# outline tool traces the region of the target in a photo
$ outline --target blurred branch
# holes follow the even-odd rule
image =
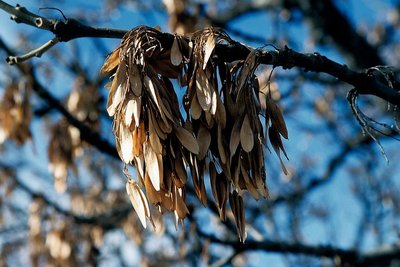
[[[312,0],[287,0],[283,1],[253,1],[247,2],[243,1],[239,1],[225,12],[221,12],[216,16],[209,16],[209,18],[215,26],[224,27],[228,22],[250,13],[264,10],[278,8],[282,6],[293,11],[300,10],[302,15],[310,21],[317,35],[320,40],[330,37],[336,45],[341,50],[359,66],[364,68],[377,65],[383,65],[384,63],[380,57],[376,48],[371,45],[367,42],[365,37],[361,36],[343,13],[339,10],[334,2],[330,0],[326,1]],[[252,41],[261,41],[255,39]]]
[[[329,35],[339,48],[348,56],[353,59],[358,66],[365,68],[377,65],[383,65],[384,63],[378,54],[377,49],[368,43],[365,38],[358,33],[351,24],[349,20],[345,17],[332,0],[321,1],[317,0],[286,0],[289,4],[300,9],[302,13],[308,18],[309,18],[314,28],[320,31],[320,39],[325,38]]]
[[[295,254],[300,254],[323,257],[327,257],[331,258],[335,257],[339,257],[346,262],[355,262],[358,257],[358,253],[353,250],[347,250],[334,247],[330,246],[316,246],[306,245],[299,243],[289,243],[282,241],[267,241],[269,240],[257,241],[249,240],[244,243],[234,241],[222,240],[213,235],[206,234],[197,228],[197,231],[200,236],[207,239],[212,242],[232,247],[237,253],[241,253],[247,251],[261,250],[268,252],[283,252]]]
[[[296,254],[300,254],[319,257],[340,258],[341,264],[351,264],[351,266],[377,266],[376,264],[389,264],[394,260],[400,259],[400,246],[392,246],[382,249],[376,249],[365,254],[361,253],[356,250],[349,249],[347,250],[331,246],[319,245],[313,246],[300,243],[290,243],[282,241],[271,241],[267,240],[261,241],[247,241],[243,243],[236,241],[221,240],[213,235],[206,234],[197,227],[197,231],[200,236],[212,242],[232,247],[237,254],[248,251],[259,250],[269,252],[276,252]]]
[[[36,198],[41,200],[48,206],[52,208],[57,212],[71,219],[76,223],[81,224],[86,224],[97,225],[102,227],[106,230],[113,229],[117,227],[119,222],[128,215],[132,208],[129,202],[127,205],[113,209],[107,213],[90,216],[85,216],[79,215],[74,213],[69,210],[63,208],[55,202],[42,193],[36,192],[19,179],[14,171],[13,167],[6,164],[0,162],[0,168],[10,173],[14,177],[13,181],[17,187],[25,192],[30,195],[32,199]]]
[[[102,138],[99,134],[88,127],[75,117],[59,102],[59,100],[46,90],[46,89],[37,79],[32,67],[26,64],[18,64],[17,66],[21,73],[27,76],[30,80],[32,84],[32,87],[36,94],[46,102],[48,106],[54,108],[60,112],[67,120],[71,125],[75,127],[80,131],[80,135],[82,139],[98,149],[103,152],[115,158],[119,158],[118,154],[114,146],[106,140]],[[13,52],[0,38],[0,49],[5,50],[8,54],[13,54]]]
[[[284,196],[279,196],[275,198],[268,201],[273,206],[285,202],[291,202],[303,197],[309,193],[330,181],[333,176],[340,165],[347,159],[347,155],[353,152],[358,149],[362,146],[371,144],[375,141],[367,136],[362,135],[355,139],[347,143],[338,154],[331,159],[326,170],[322,176],[313,178],[309,184],[303,188],[291,193]],[[379,138],[384,138],[396,136],[399,134],[391,131],[387,136],[382,136]]]
[[[365,94],[374,95],[383,99],[395,105],[400,105],[400,86],[398,82],[393,81],[393,89],[388,84],[383,82],[369,71],[359,72],[349,69],[346,65],[342,65],[331,60],[317,53],[309,54],[302,54],[286,47],[283,49],[278,49],[270,51],[266,50],[260,50],[260,60],[262,64],[272,65],[275,67],[279,66],[288,69],[295,67],[301,68],[305,71],[322,72],[329,74],[355,87],[359,94]],[[65,42],[76,38],[87,37],[121,38],[127,32],[122,30],[95,28],[85,25],[73,19],[69,19],[64,21],[56,20],[52,20],[53,26],[50,30],[59,40]],[[219,44],[216,48],[216,53],[221,60],[229,62],[231,61],[245,59],[253,48],[244,45],[236,41],[233,45]],[[163,47],[167,48],[171,47],[175,36],[167,33],[163,33]],[[16,16],[21,15],[21,7],[19,8],[11,9],[7,7],[6,11]],[[23,15],[23,17],[35,15],[24,9]],[[0,9],[4,5],[4,1],[0,1]]]

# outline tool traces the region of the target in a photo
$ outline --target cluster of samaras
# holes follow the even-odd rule
[[[185,200],[185,191],[189,173],[192,178],[194,191],[202,203],[206,206],[207,198],[204,179],[209,174],[213,193],[222,220],[226,219],[226,205],[228,201],[236,221],[240,240],[245,240],[245,224],[242,192],[247,189],[254,198],[269,196],[265,181],[264,148],[266,144],[264,131],[278,155],[283,151],[281,136],[287,138],[287,130],[280,111],[268,94],[259,89],[259,83],[254,73],[258,65],[259,50],[252,50],[246,59],[232,62],[219,61],[216,49],[217,45],[227,45],[235,43],[227,34],[220,30],[210,28],[197,32],[190,37],[178,36],[162,33],[156,29],[147,27],[138,27],[125,34],[120,46],[107,59],[102,69],[103,73],[115,72],[110,87],[107,106],[109,115],[114,117],[114,129],[117,149],[122,160],[127,164],[134,162],[138,175],[138,183],[130,178],[127,183],[127,191],[143,225],[146,226],[146,218],[152,221],[148,201],[158,207],[161,212],[168,211],[174,212],[177,221],[183,220],[189,212]],[[174,79],[186,90],[183,100],[183,105],[185,112],[181,112],[179,104],[172,81]],[[264,126],[259,118],[265,118]]]

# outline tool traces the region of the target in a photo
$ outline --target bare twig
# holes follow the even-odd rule
[[[47,42],[38,48],[31,51],[23,55],[19,56],[9,56],[6,60],[10,65],[17,64],[32,58],[35,57],[41,57],[43,53],[44,53],[55,45],[60,41],[58,37],[56,37],[51,40]]]

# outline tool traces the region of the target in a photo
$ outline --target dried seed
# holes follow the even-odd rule
[[[198,101],[200,105],[204,111],[209,111],[211,107],[212,101],[212,94],[215,93],[211,86],[210,82],[206,76],[205,72],[200,69],[198,69],[196,73],[196,93]]]
[[[120,123],[119,127],[119,131],[120,135],[119,136],[119,140],[118,140],[120,144],[121,154],[120,153],[122,160],[126,163],[130,163],[133,159],[134,156],[133,151],[134,142],[133,138],[133,134],[129,129],[124,123]]]
[[[230,158],[232,158],[236,151],[240,141],[240,132],[243,120],[239,118],[237,118],[233,126],[230,137],[230,143],[229,147],[230,151]]]
[[[244,118],[242,126],[240,132],[240,139],[241,145],[244,151],[249,152],[253,149],[254,143],[254,137],[253,133],[247,113]]]
[[[160,167],[159,163],[160,163],[157,157],[157,155],[152,148],[149,143],[149,141],[146,141],[143,145],[144,158],[145,164],[146,172],[149,176],[152,183],[156,191],[160,190],[161,181],[162,177],[161,178],[160,174],[162,171],[162,164]]]
[[[140,72],[137,65],[131,64],[129,67],[129,73],[128,80],[131,91],[136,97],[140,97],[142,94],[142,82]]]
[[[192,153],[197,155],[199,152],[199,146],[196,139],[194,137],[189,131],[184,128],[180,126],[177,126],[175,128],[174,127],[175,133],[181,144]]]
[[[211,143],[211,135],[208,129],[207,129],[201,125],[200,126],[197,136],[197,140],[199,147],[199,154],[198,152],[197,157],[199,160],[203,160],[207,153],[210,145]]]
[[[214,50],[216,44],[216,40],[214,34],[212,33],[210,33],[206,42],[204,45],[203,49],[204,53],[203,70],[205,70],[208,62]]]
[[[111,72],[114,68],[118,66],[119,62],[119,60],[120,48],[118,48],[112,52],[106,59],[100,71],[101,74],[105,74]]]
[[[136,182],[130,179],[129,179],[126,184],[126,190],[133,206],[144,228],[146,228],[146,218],[150,218],[150,212],[148,204],[143,192],[142,191],[139,186]]]
[[[179,66],[181,63],[183,58],[181,53],[179,47],[177,39],[177,37],[175,37],[174,40],[171,50],[171,63],[175,66]]]
[[[226,164],[227,158],[225,147],[222,136],[222,130],[220,125],[218,125],[217,132],[218,150],[221,162],[224,164]]]

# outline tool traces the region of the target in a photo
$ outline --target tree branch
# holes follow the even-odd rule
[[[326,171],[319,177],[312,178],[310,182],[303,188],[295,191],[284,196],[278,196],[274,198],[267,200],[269,205],[274,206],[282,203],[294,201],[299,199],[323,185],[330,181],[331,181],[331,177],[335,174],[336,170],[343,164],[349,154],[359,149],[363,146],[368,145],[375,141],[367,136],[361,135],[361,136],[347,143],[338,154],[333,157],[328,164]],[[399,135],[395,132],[391,132],[386,135],[381,136],[381,138],[392,138]]]
[[[0,162],[0,168],[8,172],[9,173],[13,173],[13,181],[17,186],[17,187],[25,192],[33,198],[36,198],[41,200],[48,206],[52,208],[57,212],[71,219],[76,223],[81,224],[86,224],[97,225],[102,227],[106,230],[114,229],[118,226],[118,222],[122,219],[126,217],[130,210],[132,210],[132,207],[130,203],[111,210],[111,211],[104,213],[92,216],[83,216],[72,212],[63,208],[43,194],[38,192],[33,191],[31,188],[21,181],[13,171],[12,167]]]
[[[400,90],[398,82],[394,82],[394,88],[392,88],[367,71],[363,72],[357,72],[348,68],[346,65],[342,65],[331,60],[317,53],[311,54],[302,54],[286,47],[282,49],[270,51],[266,50],[262,50],[261,63],[264,64],[283,67],[285,69],[289,69],[293,67],[299,67],[306,71],[321,72],[329,74],[353,86],[357,89],[359,94],[375,95],[395,105],[400,105]],[[96,28],[85,25],[73,19],[68,19],[64,21],[56,20],[48,20],[44,19],[43,21],[51,23],[52,27],[40,27],[51,31],[58,37],[60,41],[66,42],[76,38],[89,37],[122,38],[126,31],[120,30],[101,28]],[[252,49],[240,43],[237,42],[232,45],[219,44],[216,48],[216,53],[220,60],[228,62],[232,61],[245,59]],[[31,25],[38,16],[20,7],[12,8],[0,0],[0,8],[17,17],[22,16],[20,21]],[[163,33],[163,47],[169,48],[173,46],[174,34]],[[35,24],[34,27],[39,27]]]
[[[53,25],[55,21],[44,18],[28,11],[25,7],[21,7],[21,6],[17,4],[16,7],[14,7],[10,5],[5,2],[0,0],[0,9],[2,9],[8,13],[12,15],[11,18],[13,20],[17,23],[22,23],[30,25],[39,28],[47,30],[51,30]]]
[[[31,51],[23,55],[19,56],[9,56],[6,60],[10,65],[17,64],[32,58],[35,57],[39,57],[48,50],[59,42],[59,38],[57,37],[56,37],[51,40],[47,42],[38,48]]]
[[[213,235],[210,235],[203,232],[197,227],[197,231],[200,236],[212,242],[232,247],[237,254],[247,251],[261,250],[267,252],[275,252],[307,255],[311,256],[332,258],[339,257],[341,264],[351,264],[351,266],[379,266],[375,264],[379,264],[389,265],[393,260],[400,259],[400,246],[395,245],[382,249],[378,249],[365,253],[360,253],[359,251],[351,249],[343,249],[327,245],[307,245],[300,243],[290,243],[282,241],[268,241],[270,240],[256,241],[250,240],[243,243],[236,241],[232,241],[222,240]]]
[[[67,120],[71,125],[75,127],[80,131],[80,135],[81,139],[87,142],[101,151],[117,159],[119,159],[115,146],[110,143],[106,140],[102,138],[99,134],[88,127],[75,117],[50,93],[46,89],[37,79],[33,70],[32,67],[26,64],[18,64],[17,66],[21,73],[27,76],[30,80],[32,84],[33,89],[39,97],[46,101],[49,106],[59,111]],[[0,38],[0,48],[10,54],[13,54],[13,52]]]
[[[370,45],[363,36],[360,35],[354,28],[349,21],[336,6],[332,0],[318,1],[320,0],[286,0],[289,4],[293,2],[295,7],[298,7],[305,16],[309,18],[314,28],[320,31],[321,35],[320,40],[326,36],[330,36],[339,48],[343,52],[348,56],[353,59],[358,66],[365,68],[372,66],[384,64],[378,54],[377,49]]]

